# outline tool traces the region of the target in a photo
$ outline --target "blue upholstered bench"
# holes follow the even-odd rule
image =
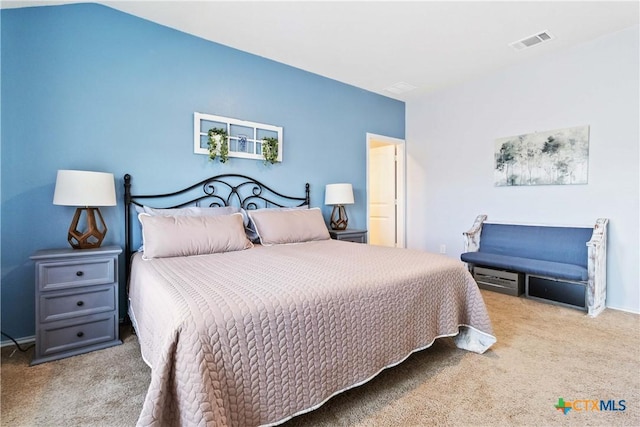
[[[606,290],[606,245],[607,219],[598,219],[594,227],[567,227],[487,223],[485,215],[479,215],[470,231],[464,232],[465,240],[465,250],[460,259],[465,262],[473,273],[476,268],[480,273],[474,275],[479,283],[478,276],[486,277],[495,276],[495,286],[502,288],[501,282],[509,277],[502,272],[512,272],[524,276],[527,297],[545,299],[585,309],[592,317],[598,314],[605,308]],[[487,283],[487,290],[492,288],[491,283]]]

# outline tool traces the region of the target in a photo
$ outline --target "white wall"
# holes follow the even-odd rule
[[[462,232],[469,228],[477,214],[488,213],[489,220],[556,225],[592,225],[598,217],[609,217],[608,287],[607,306],[640,313],[639,226],[640,161],[639,154],[639,27],[636,26],[592,41],[558,54],[552,54],[451,89],[441,91],[407,103],[408,247],[438,252],[441,244],[446,244],[447,255],[458,258],[463,249]],[[590,125],[589,177],[587,185],[495,187],[493,181],[493,155],[495,138],[582,125]]]

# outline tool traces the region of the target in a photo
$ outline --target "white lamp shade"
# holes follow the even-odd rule
[[[352,204],[354,203],[354,199],[352,187],[352,184],[346,183],[340,183],[336,184],[330,184],[326,185],[325,194],[325,205],[339,205]]]
[[[58,170],[53,201],[54,205],[75,206],[116,206],[115,183],[113,174],[109,173],[85,171],[73,170]]]

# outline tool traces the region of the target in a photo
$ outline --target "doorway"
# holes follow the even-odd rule
[[[368,244],[393,247],[405,247],[405,141],[400,139],[367,133],[367,210]]]

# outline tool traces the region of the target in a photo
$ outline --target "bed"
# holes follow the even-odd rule
[[[131,190],[132,177],[125,175],[126,238],[129,315],[139,340],[142,357],[152,370],[151,381],[138,422],[139,426],[244,426],[275,425],[316,408],[340,392],[367,382],[384,369],[400,363],[413,352],[429,347],[439,337],[452,337],[459,348],[483,354],[495,341],[488,315],[478,287],[462,262],[440,255],[414,250],[372,246],[330,239],[320,209],[309,207],[309,184],[305,185],[304,196],[289,197],[243,175],[218,175],[176,192],[156,195],[134,195]]]

